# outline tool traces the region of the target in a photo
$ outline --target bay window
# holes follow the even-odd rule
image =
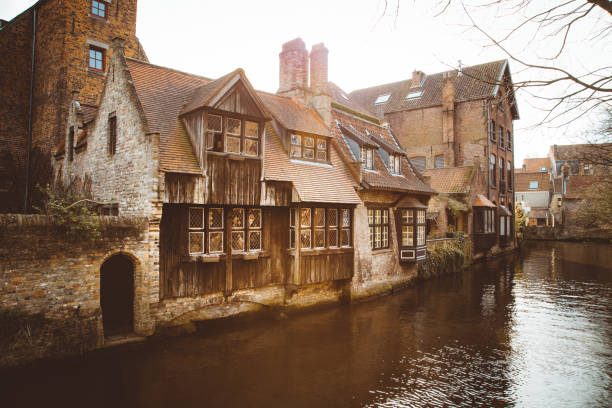
[[[426,212],[425,208],[416,207],[418,208],[400,208],[399,213],[400,249],[400,260],[416,261],[425,259],[426,255]]]

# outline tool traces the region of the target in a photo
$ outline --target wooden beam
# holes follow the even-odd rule
[[[226,269],[226,278],[224,296],[231,296],[233,289],[232,261],[232,244],[231,240],[232,224],[232,214],[231,207],[225,207],[225,245],[226,259],[225,263]]]

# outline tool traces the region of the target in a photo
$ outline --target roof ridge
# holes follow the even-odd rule
[[[163,69],[186,75],[203,79],[210,81],[214,81],[215,79],[210,78],[195,74],[168,67],[155,64],[130,57],[123,57],[127,60],[141,64]]]

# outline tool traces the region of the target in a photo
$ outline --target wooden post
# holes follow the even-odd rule
[[[296,217],[295,221],[296,225],[296,245],[295,243],[296,250],[294,260],[294,271],[293,281],[294,285],[299,285],[300,267],[301,240],[301,209],[302,209],[301,205],[298,205],[296,211]]]
[[[232,241],[231,237],[232,227],[232,207],[226,207],[225,210],[226,211],[225,218],[225,241],[226,263],[226,279],[224,296],[231,296],[233,289],[232,264]]]

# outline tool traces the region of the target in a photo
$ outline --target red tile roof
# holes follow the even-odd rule
[[[498,207],[483,195],[481,194],[477,194],[475,198],[474,203],[471,205],[474,207],[483,207],[496,208]]]
[[[560,161],[579,160],[587,161],[589,156],[594,153],[600,156],[603,154],[612,155],[612,143],[602,143],[600,144],[585,144],[563,145],[553,145],[552,147],[555,159]]]
[[[356,99],[352,97],[333,82],[329,81],[328,84],[328,93],[333,101],[339,104],[349,108],[355,111],[371,115],[371,113],[368,108],[365,107],[358,103]]]
[[[337,124],[331,128],[341,152],[349,162],[358,162],[359,158],[354,156],[346,142],[347,137],[356,139],[355,134],[359,135],[359,138],[369,140],[368,144],[377,145],[372,136],[384,143],[379,148],[388,147],[394,153],[398,151],[403,152],[389,129],[337,110],[332,109],[332,120]],[[363,169],[361,173],[361,184],[366,188],[431,194],[435,194],[434,190],[423,181],[418,173],[403,154],[401,160],[401,175],[392,175],[377,150],[375,150],[373,167],[373,171]]]
[[[423,175],[430,177],[430,186],[437,191],[441,193],[468,193],[472,178],[473,170],[472,166],[467,166],[463,167],[453,167],[441,168],[427,169],[422,172]]]
[[[367,109],[371,114],[376,115],[378,107],[385,113],[442,105],[442,90],[444,83],[444,72],[425,76],[422,86],[412,87],[412,79],[377,86],[354,91],[349,94],[351,100]],[[461,75],[455,75],[452,79],[455,89],[455,102],[461,102],[470,100],[494,97],[497,89],[497,84],[505,73],[509,74],[507,59],[463,68]],[[373,104],[379,96],[390,93],[390,99],[384,104],[377,105]],[[414,91],[423,91],[422,97],[405,100],[407,94]],[[513,114],[518,119],[518,112],[514,103]],[[448,72],[453,75],[452,71]]]
[[[144,111],[147,120],[148,132],[158,132],[160,136],[160,170],[167,172],[202,174],[199,165],[193,153],[191,144],[178,117],[181,109],[191,96],[196,88],[210,81],[209,79],[132,59],[125,58],[139,99]]]
[[[334,148],[330,146],[330,165],[315,163],[309,164],[296,160],[291,160],[282,146],[279,138],[271,124],[266,124],[264,175],[264,180],[287,181],[292,182],[300,200],[304,202],[313,202],[359,204],[361,200],[355,191],[357,184],[347,168]]]
[[[325,125],[317,114],[312,109],[307,109],[302,105],[292,99],[259,91],[258,94],[262,100],[265,106],[271,113],[274,118],[285,128],[291,130],[315,134],[319,135],[330,136],[329,130]]]

